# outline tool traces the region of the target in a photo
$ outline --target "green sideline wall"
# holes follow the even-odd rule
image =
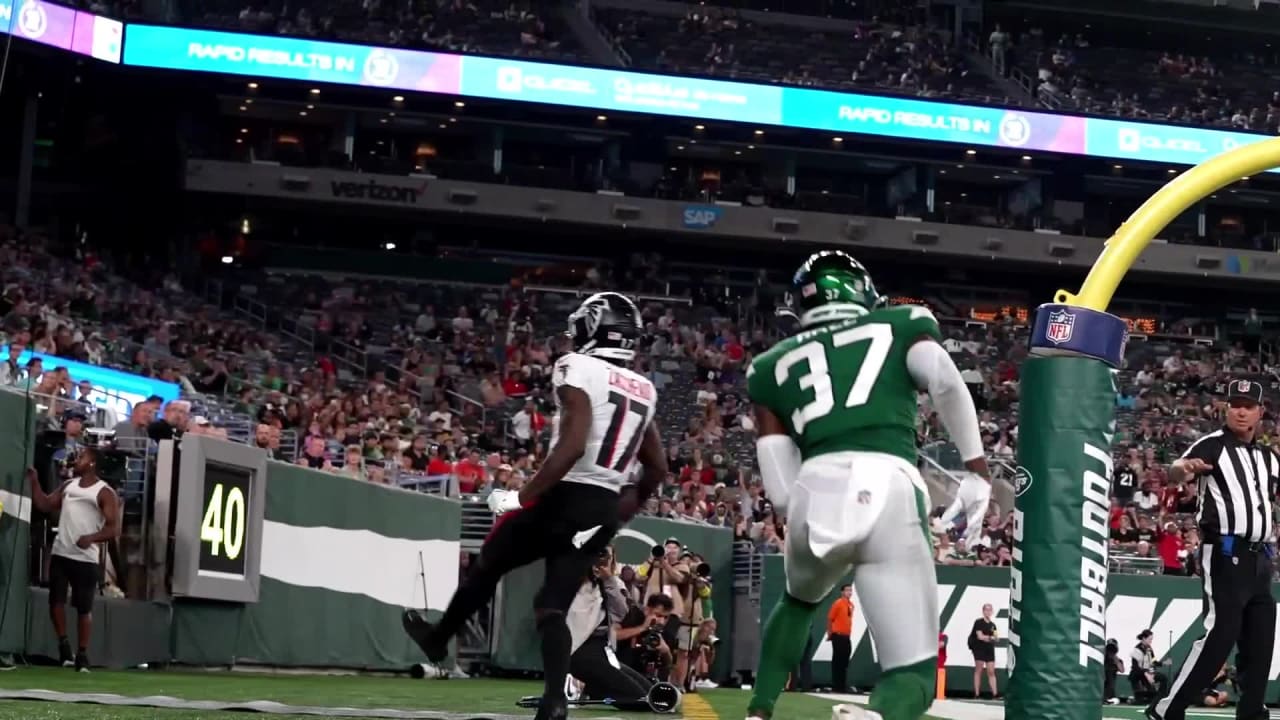
[[[1172,659],[1173,667],[1162,670],[1175,673],[1195,640],[1203,631],[1200,616],[1202,602],[1199,579],[1160,576],[1110,575],[1108,585],[1107,636],[1118,641],[1127,672],[1129,653],[1142,629],[1153,629],[1155,651],[1160,659]],[[949,692],[973,693],[973,659],[966,642],[975,620],[980,617],[982,604],[991,603],[996,611],[995,622],[1001,639],[996,650],[997,668],[1006,666],[1007,648],[1009,577],[1008,568],[937,567],[940,628],[948,637],[947,683]],[[864,688],[872,684],[878,674],[874,646],[859,606],[855,586],[854,653],[849,672],[849,683]],[[823,603],[812,629],[815,645],[812,668],[814,683],[827,684],[830,680],[831,643],[825,640],[825,612],[838,594],[838,587]],[[781,556],[766,557],[761,605],[764,618],[786,588]],[[1268,697],[1280,690],[1280,657],[1273,656]],[[1120,694],[1128,693],[1128,681],[1121,675],[1117,682]],[[997,672],[1000,688],[1008,680],[1004,670]],[[1280,601],[1276,583],[1272,593]]]
[[[340,476],[273,462],[268,467],[262,546],[260,600],[255,605],[182,600],[174,602],[171,648],[174,661],[194,665],[227,665],[244,662],[283,666],[404,669],[424,658],[401,629],[402,608],[424,606],[424,586],[431,610],[442,610],[458,583],[460,506],[457,501],[354,481]]]

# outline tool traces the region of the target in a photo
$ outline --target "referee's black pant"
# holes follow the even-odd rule
[[[1156,713],[1165,720],[1184,720],[1186,709],[1200,699],[1204,689],[1210,686],[1233,648],[1237,647],[1237,674],[1240,694],[1236,715],[1237,720],[1252,720],[1269,718],[1264,703],[1271,661],[1276,620],[1276,604],[1271,592],[1272,562],[1269,549],[1261,543],[1249,543],[1236,538],[1222,538],[1202,544],[1203,623],[1205,634],[1194,643],[1167,696],[1153,705]]]

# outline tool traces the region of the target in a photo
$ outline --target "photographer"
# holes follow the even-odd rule
[[[1229,701],[1228,689],[1235,689],[1235,670],[1224,663],[1209,687],[1204,690],[1199,704],[1205,707],[1224,707]]]
[[[650,678],[659,680],[666,679],[672,660],[672,653],[664,635],[673,606],[673,601],[669,596],[660,593],[649,596],[642,611],[633,605],[625,617],[614,629],[617,645],[616,651],[621,662]]]
[[[690,580],[683,589],[684,594],[681,598],[683,609],[679,614],[680,625],[678,629],[674,675],[673,682],[686,691],[691,690],[694,684],[695,673],[690,672],[695,663],[697,655],[697,635],[705,619],[711,617],[711,568],[701,557],[686,550],[681,557],[681,562],[686,563],[692,570]]]
[[[646,606],[650,597],[658,593],[666,596],[671,604],[670,613],[678,619],[665,625],[663,636],[667,648],[678,649],[680,640],[681,619],[685,614],[685,601],[692,578],[692,569],[686,558],[682,556],[682,545],[677,538],[668,538],[662,546],[653,546],[650,561],[637,567],[636,574],[644,583],[643,597]],[[675,684],[680,685],[683,678],[681,674],[671,679]]]
[[[613,635],[627,613],[629,607],[618,578],[611,549],[606,549],[600,556],[572,602],[566,618],[572,641],[569,669],[571,676],[584,683],[584,697],[598,700],[607,698],[642,703],[653,683],[638,672],[620,662],[615,654]]]
[[[1105,705],[1118,705],[1120,701],[1116,694],[1116,680],[1119,674],[1123,672],[1124,668],[1123,660],[1119,657],[1118,641],[1109,638],[1105,646],[1104,669],[1104,680],[1103,701]]]
[[[1131,652],[1129,678],[1134,694],[1135,703],[1149,703],[1165,694],[1169,680],[1164,674],[1155,672],[1157,667],[1170,661],[1157,662],[1152,643],[1153,633],[1149,628],[1138,635],[1138,643]]]
[[[709,679],[710,670],[715,660],[716,647],[721,640],[715,635],[718,623],[713,619],[708,619],[703,621],[698,628],[693,640],[693,647],[690,652],[691,671],[689,678],[689,685],[698,689],[713,689],[719,686]]]

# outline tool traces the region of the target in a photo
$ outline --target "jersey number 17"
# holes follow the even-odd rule
[[[595,462],[597,466],[621,473],[628,467],[638,450],[649,411],[649,405],[633,400],[618,392],[609,392],[609,402],[613,409],[610,421],[600,446],[600,450]]]

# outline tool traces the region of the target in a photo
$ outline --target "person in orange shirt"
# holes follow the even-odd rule
[[[833,692],[846,694],[851,692],[847,679],[848,666],[853,650],[851,643],[852,623],[854,607],[852,601],[852,585],[844,585],[841,589],[841,595],[832,603],[827,616],[827,636],[832,645],[832,660],[831,667]]]

